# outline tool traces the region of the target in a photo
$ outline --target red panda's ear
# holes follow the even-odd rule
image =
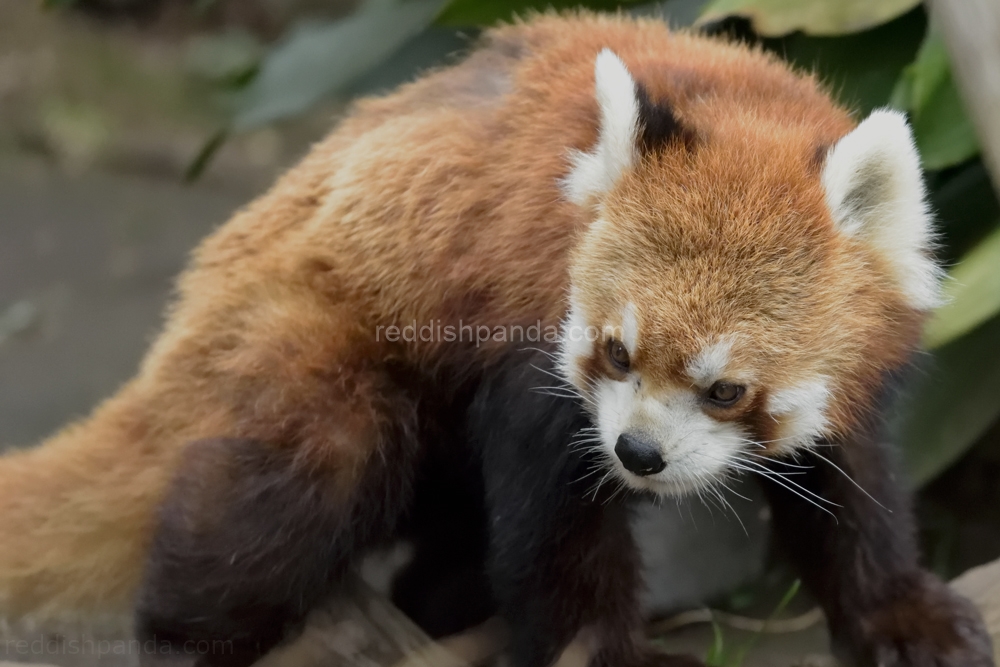
[[[595,62],[595,93],[599,108],[599,135],[597,143],[589,152],[574,152],[571,157],[571,170],[563,182],[563,188],[569,200],[582,205],[611,189],[623,172],[634,164],[637,156],[637,134],[639,127],[639,104],[636,85],[626,66],[616,54],[605,47],[598,55]]]
[[[939,304],[940,271],[933,258],[934,231],[927,204],[919,159],[909,127],[903,114],[889,110],[876,110],[854,130],[839,141],[827,155],[822,175],[827,204],[837,227],[842,233],[860,240],[874,250],[886,261],[909,305],[919,310],[928,310]]]

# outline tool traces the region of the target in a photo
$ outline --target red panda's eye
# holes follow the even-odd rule
[[[709,400],[713,403],[721,407],[729,407],[737,403],[744,394],[745,390],[743,386],[730,383],[728,382],[720,381],[715,383],[709,388],[707,396]]]
[[[630,359],[628,351],[624,345],[619,341],[615,340],[610,340],[608,347],[608,356],[614,366],[621,371],[628,371],[630,364]]]

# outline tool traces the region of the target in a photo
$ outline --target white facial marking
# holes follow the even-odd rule
[[[730,462],[745,446],[747,436],[737,423],[717,421],[704,413],[696,396],[689,390],[679,390],[667,398],[645,396],[634,382],[605,380],[599,383],[593,396],[597,409],[596,419],[602,446],[618,478],[631,487],[664,495],[681,495],[705,487],[726,474]],[[659,443],[661,456],[667,464],[664,470],[654,475],[639,476],[627,471],[614,452],[619,436],[628,431],[641,433]]]
[[[705,388],[711,386],[714,382],[723,378],[730,360],[732,345],[732,340],[724,339],[702,348],[699,354],[690,360],[685,369],[688,375],[697,386]]]
[[[941,272],[930,255],[933,243],[932,219],[927,206],[919,159],[910,129],[902,113],[883,109],[875,111],[853,131],[841,139],[828,154],[822,176],[827,203],[837,227],[845,234],[863,240],[889,264],[899,288],[913,308],[926,310],[940,304],[939,288]]]
[[[584,381],[580,369],[581,361],[590,356],[593,350],[593,340],[588,335],[589,327],[578,300],[572,289],[569,298],[570,303],[567,316],[562,325],[562,337],[560,343],[558,367],[563,376],[570,382],[581,389]]]
[[[635,356],[637,351],[638,339],[638,325],[634,303],[629,302],[624,309],[622,315],[622,341],[631,356]]]
[[[768,399],[767,411],[779,421],[778,440],[775,444],[775,451],[790,451],[798,448],[811,446],[816,438],[822,435],[827,426],[826,410],[829,400],[828,378],[819,375],[817,378],[774,392]]]
[[[605,48],[598,55],[595,62],[595,92],[600,111],[600,126],[598,142],[590,153],[576,151],[571,154],[571,171],[562,183],[565,194],[570,201],[580,205],[586,204],[591,197],[607,192],[626,169],[632,166],[635,160],[639,113],[635,82],[621,59],[609,49]]]

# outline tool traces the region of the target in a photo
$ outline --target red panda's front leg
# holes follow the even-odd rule
[[[993,667],[991,644],[976,608],[918,565],[916,529],[908,495],[899,486],[887,451],[873,432],[828,447],[822,446],[798,463],[812,466],[806,471],[796,468],[795,482],[830,502],[822,511],[773,481],[762,480],[770,498],[778,536],[827,614],[835,651],[857,667]],[[778,464],[772,466],[773,473],[790,472]]]
[[[607,471],[596,458],[579,452],[579,432],[591,422],[573,399],[540,395],[536,390],[551,383],[551,377],[541,370],[548,364],[540,354],[534,359],[522,356],[516,364],[490,376],[470,407],[470,438],[480,451],[483,468],[489,539],[487,570],[502,614],[511,627],[510,664],[520,667],[548,667],[568,644],[578,637],[591,652],[591,667],[695,667],[703,664],[691,657],[666,655],[645,643],[637,594],[641,583],[639,555],[631,533],[628,505],[614,497],[617,485],[602,478]]]

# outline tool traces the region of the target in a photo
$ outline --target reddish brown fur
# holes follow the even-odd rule
[[[7,456],[0,467],[0,533],[21,537],[0,542],[0,609],[10,615],[128,608],[136,586],[154,512],[184,444],[200,438],[235,437],[292,447],[301,461],[330,473],[346,495],[391,431],[406,429],[419,407],[394,381],[391,368],[403,366],[431,382],[477,375],[504,345],[375,341],[377,326],[439,320],[487,325],[556,325],[563,318],[571,257],[578,267],[615,272],[619,260],[576,243],[593,214],[565,201],[557,185],[568,169],[567,149],[588,149],[598,135],[593,66],[597,52],[610,46],[656,100],[669,100],[681,122],[698,136],[693,150],[682,145],[650,158],[620,183],[606,205],[621,225],[618,241],[628,246],[639,227],[662,229],[660,271],[674,271],[667,261],[703,263],[696,273],[714,279],[656,292],[664,318],[642,349],[689,353],[706,332],[736,330],[759,336],[761,318],[733,321],[733,313],[768,312],[780,328],[754,366],[796,374],[803,350],[824,350],[829,364],[845,369],[830,418],[838,428],[848,429],[885,368],[898,365],[916,340],[919,319],[905,308],[873,254],[833,234],[813,161],[816,151],[849,131],[853,122],[816,84],[759,51],[668,31],[662,23],[583,15],[576,18],[543,17],[487,33],[482,51],[383,98],[366,100],[295,169],[201,244],[178,285],[178,299],[136,378],[90,417],[37,449]],[[778,296],[798,291],[820,304],[793,327],[779,324],[803,313],[786,311]],[[703,331],[667,315],[685,300],[696,300]],[[676,374],[678,359],[643,357],[636,360],[656,377]],[[668,282],[632,274],[621,278],[636,293]],[[749,258],[758,268],[751,283],[725,265]],[[596,310],[619,307],[610,294],[585,294]],[[701,245],[722,243],[726,253],[697,255]],[[711,308],[716,299],[729,299],[729,310]],[[720,238],[713,223],[730,222]]]

